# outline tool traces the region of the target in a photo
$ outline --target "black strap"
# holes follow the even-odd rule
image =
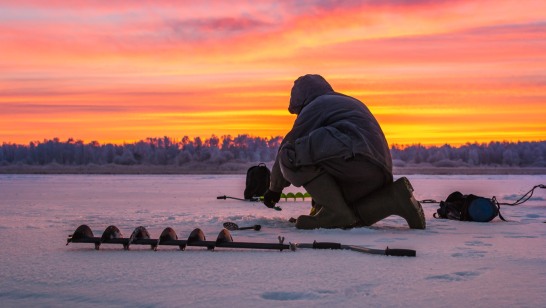
[[[524,203],[530,199],[537,188],[546,189],[546,185],[542,184],[538,184],[540,185],[536,185],[529,191],[513,203],[499,203],[496,198],[497,197],[493,197],[492,200],[497,205],[499,213],[499,218],[504,221],[506,221],[500,212],[500,205],[504,205],[513,206],[520,205]]]
[[[495,196],[493,197],[492,197],[491,201],[496,205],[498,210],[498,214],[499,218],[503,221],[507,221],[502,215],[500,209],[500,204],[497,200]]]
[[[531,198],[535,190],[535,189],[539,188],[546,189],[546,185],[542,184],[538,184],[540,185],[536,185],[529,191],[516,201],[513,203],[498,203],[499,205],[503,205],[514,206],[522,204],[527,201]]]

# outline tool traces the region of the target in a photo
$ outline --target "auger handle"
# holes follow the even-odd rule
[[[318,242],[314,241],[312,247],[314,249],[342,249],[342,247],[340,243],[328,242]]]
[[[240,227],[237,229],[235,230],[249,230],[251,229],[257,231],[261,230],[261,225],[257,224],[256,225],[245,227]]]
[[[344,245],[339,243],[327,242],[317,242],[315,241],[311,244],[296,244],[296,247],[301,248],[326,249],[345,249],[369,254],[373,254],[391,256],[401,256],[416,257],[416,251],[408,249],[389,249],[388,246],[385,250],[381,249],[374,249],[361,246],[351,245]]]
[[[389,249],[388,246],[385,250],[385,255],[390,256],[403,256],[414,257],[416,256],[416,252],[415,250],[407,249]]]

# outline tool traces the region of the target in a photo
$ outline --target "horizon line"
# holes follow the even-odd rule
[[[240,136],[247,136],[250,138],[260,138],[270,140],[277,138],[284,139],[284,136],[279,135],[275,136],[259,136],[248,133],[240,133],[236,135],[228,134],[220,135],[212,134],[208,137],[198,136],[191,136],[175,137],[166,136],[156,137],[147,137],[136,140],[111,141],[87,140],[71,137],[62,140],[58,137],[48,138],[44,138],[41,140],[31,140],[26,143],[21,143],[6,141],[1,141],[1,145],[12,145],[27,146],[33,144],[41,144],[52,141],[57,141],[61,143],[78,142],[88,145],[95,143],[99,145],[108,145],[108,144],[120,146],[139,143],[140,142],[147,142],[151,139],[167,139],[176,143],[180,143],[186,137],[193,143],[198,138],[205,141],[215,137],[222,141],[227,137],[236,138]],[[528,140],[523,139],[515,140],[505,140],[494,140],[480,141],[476,140],[457,143],[450,143],[446,142],[442,143],[424,143],[420,142],[406,143],[394,143],[388,142],[389,148],[404,148],[413,146],[434,147],[439,147],[447,145],[454,147],[461,147],[467,145],[481,145],[493,143],[505,143],[514,144],[527,142],[532,143],[538,143],[545,142],[546,139]]]

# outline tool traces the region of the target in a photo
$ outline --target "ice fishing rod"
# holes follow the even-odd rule
[[[302,201],[305,201],[305,198],[309,198],[312,196],[307,192],[304,193],[300,192],[294,193],[291,192],[287,193],[281,193],[280,198],[281,199],[285,199],[283,200],[288,201],[288,199],[292,199],[295,201],[301,198]],[[225,200],[228,199],[251,202],[262,202],[263,200],[263,196],[255,197],[251,197],[250,199],[246,199],[235,197],[224,195],[222,196],[218,196],[217,199]],[[280,211],[283,209],[278,206],[276,206],[272,208],[278,211]]]
[[[222,196],[217,196],[217,199],[225,200],[228,199],[232,199],[241,201],[252,202],[259,202],[263,201],[263,197],[253,197],[249,199],[246,199],[234,197],[224,195]],[[282,209],[282,208],[278,206],[275,206],[271,208],[278,211],[281,211]]]
[[[102,244],[121,244],[125,250],[129,250],[131,245],[149,245],[152,250],[156,251],[160,245],[177,246],[183,251],[189,246],[205,247],[209,250],[213,250],[218,247],[225,248],[257,249],[280,250],[290,250],[294,251],[300,248],[325,249],[342,249],[371,254],[393,256],[401,256],[416,257],[416,251],[408,249],[373,249],[365,247],[353,245],[345,245],[338,243],[325,242],[301,243],[294,243],[284,244],[284,237],[278,236],[278,243],[235,242],[227,229],[222,229],[218,235],[216,241],[207,241],[202,230],[198,228],[193,230],[187,240],[179,240],[175,231],[169,227],[165,228],[158,239],[152,239],[145,227],[140,226],[135,229],[129,238],[124,238],[119,229],[115,226],[111,225],[106,228],[101,237],[95,237],[89,226],[85,225],[80,225],[73,234],[68,236],[66,246],[70,243],[87,243],[94,244],[97,251]]]
[[[259,202],[261,201],[261,197],[253,197],[249,199],[240,198],[236,197],[233,197],[224,195],[222,196],[218,196],[217,199],[221,199],[225,200],[228,199],[232,199],[241,201],[254,202]]]

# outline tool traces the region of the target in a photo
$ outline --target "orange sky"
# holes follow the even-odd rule
[[[362,99],[377,117],[390,144],[460,145],[469,142],[546,140],[546,1],[428,1],[173,1],[94,1],[0,0],[0,142],[25,144],[54,138],[119,143],[136,141],[150,137],[203,137],[245,134],[266,137],[285,135],[295,118],[287,112],[290,89],[298,76],[308,73],[320,73],[331,83],[335,90]]]

